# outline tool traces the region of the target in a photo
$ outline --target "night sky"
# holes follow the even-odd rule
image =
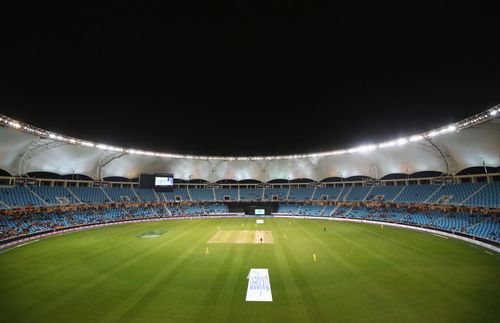
[[[500,30],[498,20],[488,8],[463,7],[459,14],[449,12],[448,7],[432,8],[328,8],[291,2],[258,8],[242,2],[228,6],[209,4],[204,7],[180,8],[161,8],[148,2],[132,8],[119,1],[115,6],[91,8],[30,7],[29,13],[18,7],[3,12],[13,19],[2,23],[2,43],[0,57],[0,113],[48,130],[102,143],[164,152],[217,155],[269,155],[313,152],[338,149],[379,142],[440,127],[487,109],[500,102]]]

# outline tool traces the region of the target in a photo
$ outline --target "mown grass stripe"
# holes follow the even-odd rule
[[[289,305],[290,319],[294,319],[299,322],[312,322],[312,318],[309,314],[304,303],[300,289],[292,272],[292,264],[289,259],[290,255],[285,253],[285,249],[281,246],[289,242],[288,240],[283,243],[274,243],[273,248],[274,254],[280,265],[277,267],[278,275],[271,276],[270,279],[280,279],[284,290],[281,294],[285,297],[285,304]],[[284,231],[279,229],[277,223],[273,222],[272,225],[273,231],[277,236],[280,231]],[[289,232],[289,228],[285,227],[284,229]],[[275,291],[276,298],[278,296]]]
[[[0,311],[5,322],[129,322],[296,322],[467,322],[496,322],[500,314],[496,302],[500,297],[500,258],[483,253],[484,249],[471,247],[460,241],[437,239],[429,234],[369,225],[297,219],[268,219],[259,229],[272,231],[275,244],[207,244],[208,240],[218,229],[230,231],[242,230],[242,225],[253,232],[255,218],[178,220],[169,222],[168,233],[156,239],[139,239],[136,235],[165,226],[158,224],[135,224],[98,229],[49,239],[0,255]],[[273,303],[245,302],[248,272],[252,268],[268,268],[272,285]],[[317,262],[313,261],[312,253],[317,253]]]
[[[65,256],[69,249],[75,248],[75,245],[71,243],[65,245],[56,240],[48,241],[51,244],[57,243],[57,248],[47,248],[43,245],[38,248],[27,251],[28,255],[23,260],[25,262],[23,267],[33,270],[35,266],[37,271],[37,276],[29,275],[20,275],[19,279],[8,281],[2,287],[9,289],[15,289],[28,284],[32,284],[43,283],[44,278],[59,272],[65,272],[71,267],[111,252],[117,249],[123,248],[123,245],[117,244],[107,248],[96,248],[96,246],[103,243],[103,239],[90,239],[89,243],[85,242],[89,239],[85,239],[83,243],[78,245],[78,249],[85,250],[85,254],[77,257],[67,258]],[[123,231],[117,231],[109,235],[106,239],[117,239],[116,235],[125,236],[138,229],[133,227],[129,230]],[[51,260],[51,266],[38,266],[45,263],[47,258]],[[84,231],[85,235],[91,235],[97,233],[94,231]],[[46,239],[41,239],[41,243],[47,243]],[[109,228],[103,228],[95,230],[104,230]],[[45,250],[50,250],[53,252],[45,252]],[[1,260],[0,263],[3,267],[3,263]]]
[[[401,263],[400,259],[396,256],[397,252],[387,253],[381,253],[380,250],[389,250],[392,242],[394,246],[394,238],[388,238],[372,227],[368,225],[359,228],[362,232],[379,237],[379,239],[373,241],[383,245],[375,248],[375,243],[369,244],[361,244],[357,239],[353,239],[352,243],[357,246],[359,250],[363,250],[365,256],[369,256],[379,262],[387,264],[391,268],[392,272],[395,272],[405,277],[405,281],[414,281],[426,286],[433,291],[433,295],[439,295],[446,298],[454,303],[456,307],[466,308],[473,312],[475,308],[472,303],[452,291],[457,291],[460,286],[452,284],[446,280],[438,279],[435,275],[431,276],[427,276],[421,272],[417,272]],[[425,256],[429,255],[433,262],[443,264],[448,260],[441,256],[433,254],[430,250],[427,250],[410,246],[412,239],[402,241],[398,240],[396,245],[403,250],[412,249],[419,252],[423,252]],[[426,312],[418,313],[418,315],[423,320],[431,319],[429,317],[425,318],[421,317]],[[416,232],[415,234],[423,236],[427,240],[429,239],[428,235]],[[486,318],[484,312],[478,311],[478,315]],[[395,311],[399,312],[404,306],[400,305]],[[400,233],[405,233],[400,230],[396,230]],[[427,295],[422,294],[421,297],[426,297]]]
[[[317,299],[303,272],[304,269],[297,259],[294,252],[290,249],[289,245],[285,243],[286,244],[280,244],[281,250],[286,259],[286,261],[292,268],[290,271],[295,286],[297,286],[296,291],[298,292],[299,298],[303,300],[307,299],[309,305],[305,307],[305,311],[308,315],[307,321],[314,322],[325,322],[329,319],[323,312],[320,307]]]
[[[190,248],[184,250],[181,256],[163,268],[155,275],[143,284],[140,288],[129,295],[116,307],[110,310],[106,316],[100,321],[104,323],[110,323],[119,321],[124,317],[129,317],[140,311],[137,307],[141,300],[145,299],[147,297],[153,297],[156,292],[161,289],[168,288],[168,282],[176,279],[176,277],[191,260],[197,250],[199,253],[199,243],[206,238],[203,237],[194,240]]]
[[[109,270],[103,272],[99,275],[87,278],[87,280],[75,282],[73,285],[67,288],[58,295],[54,295],[53,299],[49,300],[45,300],[45,304],[41,310],[37,314],[38,317],[42,317],[58,307],[64,306],[63,304],[69,300],[79,297],[83,292],[96,287],[101,283],[109,279],[119,272],[125,270],[130,266],[140,261],[156,251],[164,248],[168,245],[174,243],[182,238],[190,235],[190,231],[187,230],[169,239],[165,239],[160,243],[157,238],[158,244],[144,252],[143,250],[139,255],[132,257],[127,261],[123,262],[118,265],[111,263],[109,265]],[[203,222],[192,224],[195,228],[203,225]]]

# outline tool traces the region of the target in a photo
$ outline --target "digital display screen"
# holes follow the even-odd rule
[[[139,188],[149,189],[153,189],[160,192],[172,192],[174,185],[174,175],[170,173],[163,173],[149,174],[141,173],[139,179]]]
[[[255,215],[265,215],[265,209],[255,209]]]
[[[155,179],[155,186],[169,186],[173,185],[173,177],[164,177],[156,176]]]
[[[154,190],[160,192],[172,192],[174,187],[174,178],[173,174],[167,173],[155,173],[154,176]]]

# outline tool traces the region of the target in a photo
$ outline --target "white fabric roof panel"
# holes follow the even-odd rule
[[[361,175],[377,178],[394,173],[413,173],[421,171],[436,171],[454,174],[465,168],[476,166],[483,166],[483,159],[486,166],[498,167],[500,163],[500,119],[497,117],[454,132],[447,133],[425,140],[371,150],[366,152],[303,156],[292,158],[275,157],[269,158],[254,158],[257,160],[237,160],[233,157],[214,157],[192,158],[192,156],[178,157],[168,157],[133,154],[126,151],[109,151],[56,140],[27,133],[0,123],[0,168],[14,175],[23,175],[30,172],[41,171],[52,172],[62,175],[74,173],[86,175],[96,179],[112,176],[135,178],[141,173],[172,172],[176,178],[187,179],[201,179],[213,182],[223,179],[254,179],[262,181],[277,179],[287,179],[308,178],[319,180],[329,177],[348,177]]]

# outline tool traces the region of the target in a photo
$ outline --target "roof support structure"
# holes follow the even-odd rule
[[[102,169],[112,161],[127,155],[127,153],[123,152],[113,152],[111,153],[107,152],[103,152],[100,156],[98,163],[97,172],[97,176],[95,177],[99,180],[102,180]]]
[[[432,153],[435,156],[439,158],[443,166],[441,171],[445,172],[443,173],[454,175],[457,171],[456,162],[450,154],[444,145],[437,144],[430,138],[425,138],[425,142],[420,143],[419,146],[422,150]]]
[[[315,162],[310,158],[305,158],[306,161],[310,164],[313,171],[313,180],[315,181],[319,181],[319,168],[316,162]]]
[[[12,169],[13,169],[13,175],[22,176],[27,174],[27,166],[29,161],[36,155],[47,151],[67,144],[62,142],[56,141],[49,139],[38,137],[33,140],[19,153],[14,161]]]

